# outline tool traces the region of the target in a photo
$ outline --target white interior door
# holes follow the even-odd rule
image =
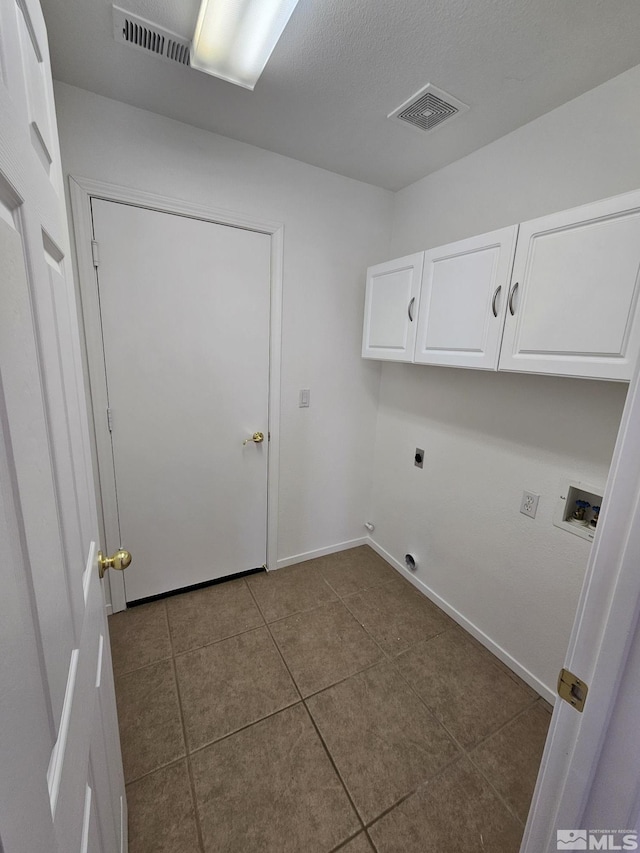
[[[126,849],[126,809],[104,601],[97,566],[97,524],[74,290],[69,271],[69,247],[45,27],[36,0],[0,0],[0,267],[2,271],[0,322],[0,547],[1,610],[0,701],[0,848],[5,853],[72,853],[95,850],[110,853]]]
[[[263,566],[266,562],[270,274],[270,236],[263,233],[93,198],[92,213],[99,258],[97,270],[110,420],[105,417],[98,429],[110,429],[118,513],[105,513],[120,529],[106,530],[110,549],[125,541],[136,558],[124,579],[127,601],[134,601]],[[244,441],[256,432],[264,434],[264,442]],[[114,497],[102,494],[106,504]]]
[[[525,853],[551,853],[559,848],[557,832],[580,829],[589,836],[587,849],[632,850],[640,849],[640,742],[638,738],[638,721],[640,714],[640,494],[640,365],[637,365],[628,393],[585,578],[564,664],[589,687],[582,714],[565,701],[556,702],[521,850]],[[623,839],[626,829],[633,831],[623,843]]]

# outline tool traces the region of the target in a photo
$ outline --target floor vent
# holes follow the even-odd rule
[[[428,83],[427,85],[387,116],[390,118],[402,122],[424,133],[434,130],[446,121],[468,110],[470,108],[447,93]]]
[[[113,5],[114,36],[117,41],[130,45],[173,62],[186,66],[190,66],[190,41],[144,19]]]

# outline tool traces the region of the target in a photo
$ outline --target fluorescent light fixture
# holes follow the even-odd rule
[[[253,89],[299,0],[202,0],[191,50],[191,67],[249,89]]]

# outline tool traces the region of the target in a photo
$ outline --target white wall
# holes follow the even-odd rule
[[[414,550],[421,559],[416,578],[438,596],[476,633],[551,697],[566,648],[588,555],[587,542],[553,527],[552,516],[564,481],[574,478],[597,483],[606,478],[626,392],[623,384],[414,366],[384,364],[382,374],[371,509],[376,542],[395,560]],[[640,187],[640,66],[396,194],[391,258]],[[533,521],[518,513],[523,488],[541,494],[537,518]],[[423,472],[413,466],[413,450],[418,445],[427,451]]]
[[[376,419],[379,367],[360,358],[365,269],[369,263],[388,257],[392,199],[389,192],[63,84],[56,84],[55,90],[64,174],[89,177],[285,224],[282,359],[281,457],[278,555],[281,560],[355,539],[366,533],[362,526],[369,497],[373,435],[370,426]],[[298,389],[311,388],[311,408],[298,409]]]
[[[472,154],[396,193],[392,243],[393,256],[431,247],[640,187],[640,161],[638,145],[640,138],[640,65]]]
[[[553,527],[550,520],[563,483],[570,478],[604,482],[626,393],[625,385],[403,365],[383,365],[373,471],[371,429],[376,420],[379,367],[359,357],[365,267],[376,262],[640,186],[640,112],[636,107],[640,81],[639,67],[396,194],[390,247],[392,194],[63,84],[55,85],[64,171],[286,223],[282,397],[282,457],[278,556],[283,560],[357,538],[365,515],[376,522],[375,540],[393,560],[411,549],[421,558],[417,578],[533,683],[551,695],[563,657],[588,554],[588,543]],[[517,512],[523,488],[541,493],[538,516],[533,522]],[[308,410],[297,409],[297,391],[310,386],[313,406]],[[413,468],[413,450],[417,445],[427,449],[424,471]]]

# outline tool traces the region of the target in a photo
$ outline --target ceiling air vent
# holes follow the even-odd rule
[[[428,83],[427,85],[387,116],[389,118],[403,122],[423,132],[430,132],[446,121],[468,110],[470,108],[447,93]]]
[[[144,51],[185,66],[190,66],[190,41],[144,19],[113,5],[114,36],[117,41],[134,46]]]

